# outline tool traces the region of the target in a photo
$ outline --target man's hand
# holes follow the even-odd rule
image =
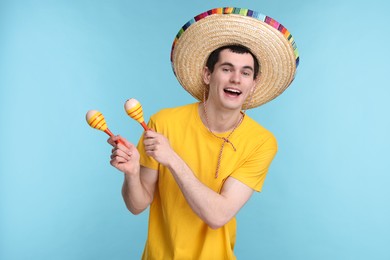
[[[138,151],[134,145],[122,137],[120,136],[113,136],[108,139],[107,142],[113,146],[110,164],[119,170],[127,174],[139,174],[140,166],[139,162],[140,156]],[[117,141],[119,140],[124,141],[125,145]]]
[[[165,166],[169,166],[168,165],[172,160],[175,156],[176,154],[169,144],[169,140],[164,136],[163,135],[153,131],[146,131],[144,134],[144,145],[147,156],[148,155],[152,157],[161,164]]]

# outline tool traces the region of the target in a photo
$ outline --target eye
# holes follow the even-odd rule
[[[252,75],[252,72],[250,71],[243,71],[242,74],[243,75],[246,77],[248,77]]]

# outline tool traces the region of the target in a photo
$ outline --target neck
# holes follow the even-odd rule
[[[241,120],[242,120],[243,114],[240,110],[216,109],[211,103],[200,103],[198,107],[198,111],[204,125],[209,128],[212,132],[217,133],[224,133],[232,130],[237,127]]]

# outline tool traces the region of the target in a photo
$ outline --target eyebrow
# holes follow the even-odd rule
[[[220,66],[226,66],[226,65],[231,67],[235,67],[234,66],[232,63],[228,62],[223,62],[225,63],[221,63]],[[255,71],[254,70],[251,66],[247,65],[249,66],[244,66],[243,69],[250,69],[251,71]]]

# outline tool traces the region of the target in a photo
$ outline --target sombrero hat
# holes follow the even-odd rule
[[[243,104],[243,109],[248,109],[260,106],[272,100],[281,94],[293,81],[299,61],[298,51],[293,37],[285,27],[270,17],[248,9],[228,7],[213,9],[198,15],[186,23],[179,31],[172,45],[171,60],[173,71],[182,87],[198,100],[202,100],[206,86],[202,78],[202,71],[211,52],[220,47],[227,45],[242,45],[248,48],[257,58],[260,64],[259,78],[250,102],[248,100]]]

